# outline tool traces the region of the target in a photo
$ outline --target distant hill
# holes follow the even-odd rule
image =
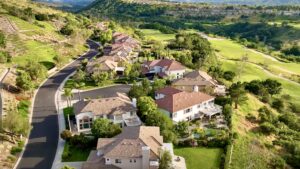
[[[273,5],[271,6],[278,5],[300,5],[300,0],[168,0],[170,1],[177,2],[181,2],[206,3],[223,4],[234,4],[251,5]]]
[[[43,2],[53,4],[55,4],[62,8],[62,9],[74,11],[78,10],[91,4],[94,0],[34,0],[32,1]]]

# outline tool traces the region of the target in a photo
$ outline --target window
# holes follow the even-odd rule
[[[130,163],[132,163],[132,159],[130,159]]]
[[[122,163],[121,159],[117,159],[116,158],[115,163]]]
[[[134,159],[134,163],[136,163],[136,159]]]
[[[106,160],[107,161],[109,161],[108,157]]]
[[[187,108],[189,109],[184,110],[184,114],[190,113],[192,110],[192,108]]]
[[[79,120],[79,128],[82,129],[90,129],[92,126],[93,118],[90,118],[86,116],[84,117],[83,118]]]
[[[177,117],[177,113],[175,113],[177,112],[173,113],[173,117],[176,118]]]

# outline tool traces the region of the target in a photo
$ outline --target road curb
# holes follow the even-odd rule
[[[53,76],[59,72],[73,63],[84,56],[84,55],[88,54],[91,50],[90,46],[89,45],[89,50],[84,53],[79,57],[73,60],[69,63],[65,65],[61,68],[54,72],[46,79],[41,82],[39,86],[34,92],[33,98],[31,99],[31,103],[29,117],[29,121],[30,127],[32,122],[33,108],[36,95],[39,90],[44,84],[48,80]],[[20,162],[22,158],[27,147],[28,141],[28,139],[30,135],[31,131],[30,131],[27,136],[24,143],[25,146],[23,147],[22,151],[19,156],[15,164],[14,165],[13,169],[16,169]],[[56,102],[55,103],[56,105]]]

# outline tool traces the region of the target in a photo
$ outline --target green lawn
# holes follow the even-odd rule
[[[150,29],[139,29],[145,36],[147,39],[151,39],[159,41],[167,42],[171,40],[175,39],[175,34],[165,34],[159,31],[160,30]]]
[[[212,45],[218,52],[221,56],[227,59],[239,59],[244,56],[247,55],[248,57],[248,61],[258,64],[268,65],[268,67],[269,67],[280,73],[287,73],[283,70],[286,70],[296,74],[300,74],[300,64],[295,63],[291,62],[289,63],[272,61],[274,60],[271,59],[263,56],[262,54],[256,53],[233,41],[226,39],[222,40],[210,40],[210,41]]]
[[[193,148],[187,147],[189,148],[174,148],[174,153],[177,155],[184,157],[186,162],[187,168],[188,169],[219,169],[221,160],[221,156],[223,152],[223,150],[219,148],[204,148],[196,147],[198,148]]]
[[[78,149],[80,148],[70,146],[69,143],[66,142],[64,148],[63,155],[63,157],[65,153],[67,153],[70,155],[66,158],[62,158],[62,162],[71,162],[86,161],[90,153],[91,149]]]
[[[242,73],[240,77],[242,77],[240,79],[236,78],[235,80],[238,81],[238,80],[243,81],[249,81],[257,79],[262,80],[269,78],[274,79],[278,81],[282,84],[283,90],[282,89],[282,94],[288,94],[292,96],[292,100],[295,104],[296,103],[300,104],[300,85],[295,84],[285,80],[271,76],[265,72],[261,69],[254,65],[249,63],[246,63],[244,67],[244,71]],[[236,72],[237,70],[237,68],[240,63],[241,62],[234,61],[222,60],[222,66],[224,70],[230,70]]]

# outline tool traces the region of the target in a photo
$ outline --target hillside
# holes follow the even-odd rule
[[[64,10],[75,11],[76,11],[86,6],[87,6],[95,0],[32,0],[35,1],[45,3],[50,5],[54,5],[54,6]]]
[[[300,1],[298,0],[170,0],[168,1],[179,2],[183,2],[200,3],[204,3],[221,4],[232,4],[237,5],[235,4],[246,5],[293,5],[300,4]]]
[[[26,0],[0,0],[0,76],[2,77],[8,68],[8,73],[2,81],[1,100],[3,108],[0,114],[3,118],[0,133],[1,142],[0,147],[1,154],[0,159],[0,168],[6,169],[12,168],[24,145],[24,141],[20,140],[20,135],[26,137],[31,128],[29,121],[33,92],[48,75],[48,71],[55,67],[60,68],[87,50],[86,41],[92,32],[91,21],[87,18],[53,9],[38,3],[34,3]]]
[[[5,0],[0,2],[1,7],[0,20],[1,24],[0,29],[5,36],[6,44],[3,50],[9,53],[12,57],[12,61],[7,65],[13,65],[17,64],[20,65],[24,64],[27,60],[34,59],[42,63],[49,68],[53,67],[55,64],[53,59],[57,56],[61,56],[67,58],[80,54],[84,49],[85,40],[89,37],[90,31],[86,28],[90,22],[87,19],[83,18],[46,7],[40,4],[32,3],[27,3],[27,1],[9,1]],[[71,32],[69,36],[66,36],[60,32],[66,25]],[[76,33],[81,31],[81,34]]]

